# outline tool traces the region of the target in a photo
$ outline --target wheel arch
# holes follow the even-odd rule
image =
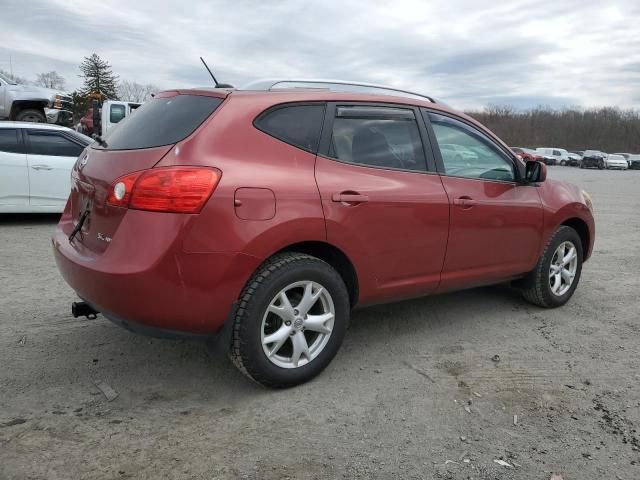
[[[10,117],[11,121],[15,119],[16,115],[23,110],[28,109],[34,109],[41,110],[44,115],[44,109],[47,105],[47,101],[35,100],[14,100],[11,107]]]
[[[335,246],[329,243],[321,241],[303,241],[288,245],[273,254],[285,252],[295,252],[304,253],[318,258],[324,261],[330,265],[339,273],[346,285],[349,295],[351,307],[354,307],[358,301],[359,289],[358,276],[354,264],[344,252]]]
[[[589,254],[589,249],[591,240],[590,235],[591,235],[588,226],[586,222],[580,218],[576,217],[572,217],[565,220],[560,224],[566,226],[573,228],[578,234],[581,240],[583,253],[583,261],[587,259]]]

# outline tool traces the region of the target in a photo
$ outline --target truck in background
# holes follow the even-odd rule
[[[4,120],[48,123],[69,126],[73,124],[72,104],[73,104],[71,96],[61,91],[37,86],[18,84],[0,74],[0,119]]]
[[[109,100],[102,102],[102,106],[94,104],[80,120],[75,129],[79,132],[89,136],[91,136],[95,134],[101,136],[105,135],[121,121],[128,116],[141,105],[141,103],[124,101]],[[97,114],[94,113],[97,107]]]

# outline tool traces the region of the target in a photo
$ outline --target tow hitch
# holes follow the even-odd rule
[[[87,303],[82,301],[83,302],[73,302],[71,307],[73,317],[76,318],[84,316],[88,319],[95,319],[99,312],[94,309]]]

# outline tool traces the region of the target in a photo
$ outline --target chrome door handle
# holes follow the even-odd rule
[[[35,170],[52,170],[53,168],[47,165],[32,165],[32,167],[31,168]]]
[[[352,204],[364,203],[370,201],[368,196],[355,193],[337,193],[332,195],[332,201],[335,202],[345,203]]]
[[[454,205],[460,206],[464,209],[468,209],[477,204],[477,201],[476,201],[469,197],[463,196],[464,197],[455,198],[453,201]]]

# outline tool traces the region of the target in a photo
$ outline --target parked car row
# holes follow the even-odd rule
[[[548,165],[575,166],[582,168],[615,169],[640,169],[640,154],[620,153],[608,154],[598,150],[570,151],[560,148],[553,148],[539,147],[534,150],[522,147],[512,147],[512,151],[520,158],[525,161],[532,160],[542,161]]]

